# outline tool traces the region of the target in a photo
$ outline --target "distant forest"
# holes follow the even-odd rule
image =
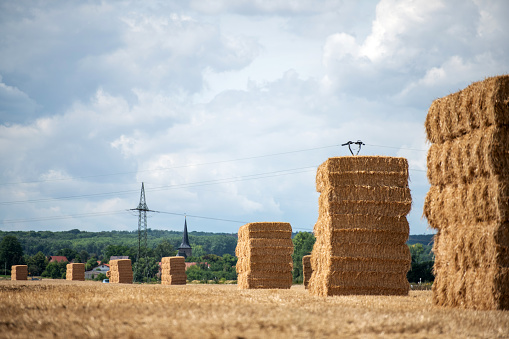
[[[9,235],[16,236],[23,248],[24,254],[31,256],[40,251],[46,256],[55,255],[62,249],[67,248],[79,252],[83,250],[101,259],[109,245],[132,247],[137,247],[138,241],[138,231],[115,231],[93,232],[81,231],[77,229],[72,230],[56,232],[48,231],[0,231],[0,241],[4,236]],[[189,232],[189,241],[195,251],[200,253],[215,254],[221,256],[225,254],[235,255],[235,249],[237,242],[237,235],[225,233],[193,232]],[[182,241],[182,232],[176,231],[157,230],[147,229],[147,244],[148,248],[155,249],[164,239],[172,245],[174,249],[178,248]]]
[[[116,231],[90,232],[75,229],[68,231],[55,232],[49,231],[0,231],[0,240],[7,235],[12,235],[17,237],[23,248],[24,254],[31,256],[40,251],[46,256],[54,255],[62,249],[68,248],[77,252],[84,251],[101,259],[109,245],[133,247],[137,247],[138,239],[138,231]],[[189,239],[194,252],[202,254],[214,254],[220,256],[227,254],[234,256],[237,242],[237,234],[225,233],[197,232],[189,232]],[[178,248],[182,240],[182,232],[176,231],[157,230],[147,229],[147,243],[149,248],[154,249],[164,240],[168,241],[174,249]],[[422,244],[428,253],[431,248],[433,240],[433,234],[410,235],[408,245]]]

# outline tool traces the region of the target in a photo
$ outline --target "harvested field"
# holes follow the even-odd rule
[[[127,284],[105,284],[87,281],[46,280],[38,281],[6,281],[0,281],[0,338],[54,337],[67,338],[101,337],[134,338],[148,337],[153,338],[187,337],[192,338],[320,338],[333,337],[370,338],[382,337],[401,338],[422,338],[437,337],[460,338],[500,338],[509,336],[509,311],[481,311],[436,307],[432,305],[432,291],[410,291],[409,296],[348,296],[320,297],[312,296],[300,285],[287,289],[239,290],[236,285],[197,285],[175,286]]]

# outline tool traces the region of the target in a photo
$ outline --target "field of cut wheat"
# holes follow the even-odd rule
[[[308,338],[341,337],[366,338],[381,337],[402,338],[406,337],[417,338],[442,337],[509,338],[509,311],[482,311],[441,308],[432,305],[431,291],[410,291],[409,296],[345,296],[323,297],[312,296],[300,285],[281,290],[239,290],[236,285],[150,285],[108,284],[86,281],[44,280],[40,281],[0,281],[0,338],[52,337],[70,338],[99,337],[134,338]]]

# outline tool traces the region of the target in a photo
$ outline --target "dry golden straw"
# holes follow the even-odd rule
[[[120,259],[116,260],[111,260],[109,264],[110,264],[110,283],[120,283],[131,284],[133,281],[133,273],[130,259]]]
[[[162,265],[161,280],[161,284],[166,285],[185,285],[187,282],[187,276],[185,272],[185,258],[180,256],[174,256],[172,257],[164,257],[161,259]]]
[[[66,280],[84,281],[85,279],[85,264],[83,263],[68,263],[66,267]]]
[[[434,144],[430,147],[427,160],[429,181],[432,185],[426,197],[424,211],[430,226],[438,230],[434,243],[435,263],[434,270],[436,278],[433,287],[433,303],[443,306],[478,309],[509,309],[509,92],[509,76],[505,75],[474,83],[463,90],[435,101],[430,107],[426,121],[427,138]]]
[[[409,226],[405,216],[411,209],[411,197],[408,185],[408,165],[405,158],[363,156],[331,158],[318,167],[316,179],[316,188],[321,194],[319,198],[319,217],[314,227],[314,232],[316,239],[310,259],[312,273],[307,286],[311,294],[321,296],[363,294],[386,295],[406,295],[410,289],[405,276],[410,266],[410,254],[406,243],[409,233]]]
[[[14,265],[12,266],[11,267],[11,280],[27,280],[28,274],[28,266],[26,265]]]
[[[291,256],[293,252],[293,243],[290,236],[292,232],[290,223],[266,222],[259,223],[251,223],[241,226],[238,233],[239,237],[235,252],[238,258],[236,269],[238,274],[237,281],[239,289],[263,289],[270,288],[287,289],[291,287],[292,283],[292,270],[293,266]]]

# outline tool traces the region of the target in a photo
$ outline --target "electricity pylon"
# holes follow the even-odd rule
[[[154,212],[149,210],[146,202],[145,196],[144,183],[142,182],[139,205],[135,208],[130,210],[139,211],[138,222],[138,244],[137,255],[134,272],[134,280],[136,280],[137,274],[139,271],[143,269],[143,275],[148,277],[148,273],[147,232],[147,212]],[[139,260],[144,257],[145,267],[141,269]]]

